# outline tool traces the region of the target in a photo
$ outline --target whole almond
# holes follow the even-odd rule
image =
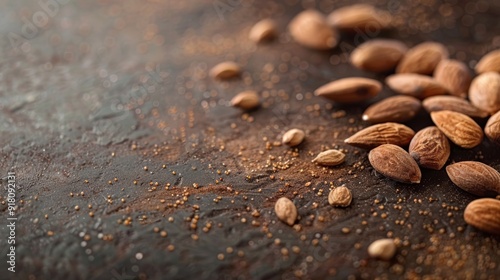
[[[311,162],[316,163],[320,165],[327,166],[335,166],[340,164],[344,162],[345,158],[345,154],[342,152],[338,150],[332,149],[319,153]]]
[[[296,146],[302,143],[305,137],[305,133],[303,130],[299,129],[292,129],[288,131],[283,135],[282,139],[282,143],[292,147]]]
[[[480,126],[472,119],[469,116],[456,112],[445,110],[443,111],[431,112],[431,118],[438,128],[455,144],[463,148],[471,148],[475,147],[481,143],[483,138],[483,132]]]
[[[338,42],[338,35],[336,31],[328,25],[325,16],[316,10],[305,10],[292,19],[289,25],[289,30],[293,39],[298,43],[309,48],[323,50],[327,50],[336,46]]]
[[[398,123],[388,122],[370,126],[364,129],[359,131],[350,137],[344,140],[344,142],[350,145],[369,149],[374,148],[383,144],[392,144],[400,146],[405,146],[409,144],[415,133],[412,129],[404,125]]]
[[[368,32],[367,28],[380,30],[391,27],[392,16],[389,13],[378,9],[368,4],[356,4],[354,5],[346,6],[335,10],[329,14],[328,19],[329,24],[334,27],[344,31],[353,31]]]
[[[500,111],[500,74],[496,72],[488,72],[478,75],[472,82],[469,91],[469,98],[472,104],[478,108],[483,110],[491,114],[493,114]]]
[[[251,29],[249,35],[249,39],[257,43],[274,39],[277,35],[277,29],[275,21],[271,19],[263,19],[255,24]]]
[[[500,235],[500,200],[489,198],[483,198],[472,201],[468,204],[464,211],[464,219],[466,223],[480,230],[496,235]]]
[[[328,201],[330,205],[337,207],[346,207],[350,205],[352,200],[352,196],[351,192],[348,188],[344,186],[339,186],[341,187],[336,187],[335,189],[331,190],[328,196]]]
[[[298,216],[298,212],[296,207],[293,202],[289,199],[285,197],[281,197],[276,201],[275,208],[275,212],[278,218],[285,223],[291,226],[294,224]]]
[[[478,196],[495,196],[500,194],[500,173],[493,168],[483,163],[475,161],[463,161],[446,166],[446,170],[449,177],[453,183],[463,190]]]
[[[448,59],[444,59],[439,62],[434,72],[434,76],[435,80],[447,88],[450,94],[464,98],[467,97],[468,91],[472,78],[469,70],[467,66],[462,62],[457,60]]]
[[[368,248],[368,253],[372,258],[376,258],[387,261],[391,260],[394,256],[396,252],[396,245],[393,239],[387,239],[389,238],[385,239],[380,239],[373,242],[372,242]]]
[[[449,54],[445,46],[439,43],[435,42],[425,42],[415,46],[409,50],[401,60],[396,69],[396,73],[414,73],[426,75],[429,75],[433,73],[436,67],[441,60],[448,58]]]
[[[211,69],[209,73],[211,77],[218,79],[228,79],[239,76],[241,71],[241,69],[239,65],[234,62],[230,61],[226,61],[218,64]]]
[[[373,123],[394,122],[404,122],[413,118],[418,112],[421,108],[421,104],[420,100],[410,96],[394,96],[382,100],[372,105],[365,110],[362,116],[363,120]]]
[[[260,104],[259,96],[256,91],[251,90],[247,90],[249,91],[244,91],[235,96],[231,101],[232,106],[240,108],[244,110],[252,110],[258,107]]]
[[[488,72],[499,72],[500,74],[500,49],[498,49],[490,52],[483,56],[476,66],[475,69],[478,74],[480,74]]]
[[[356,77],[351,78],[345,78],[334,81],[324,85],[315,90],[313,94],[341,103],[357,103],[366,100],[375,96],[380,92],[382,88],[382,84],[376,80],[366,78]]]
[[[437,170],[440,170],[444,166],[450,155],[450,145],[446,137],[436,126],[432,126],[423,129],[417,132],[411,141],[409,147],[409,153],[421,167]]]
[[[423,75],[410,73],[404,74],[398,74],[392,75],[386,78],[386,82],[389,87],[396,92],[401,94],[406,95],[412,96],[420,99],[424,99],[431,96],[448,94],[448,90],[434,79],[431,77]]]
[[[485,129],[485,133],[488,138],[493,142],[499,145],[500,145],[500,111],[490,117],[486,124]]]
[[[473,117],[484,118],[490,114],[486,112],[479,109],[474,106],[468,101],[462,98],[455,96],[443,96],[434,96],[427,98],[423,100],[422,104],[426,111],[430,113],[430,112],[446,110],[457,112]]]
[[[357,68],[373,72],[386,72],[395,68],[408,49],[405,44],[400,41],[384,39],[375,39],[366,42],[357,47],[351,54],[350,59],[351,63]]]
[[[368,155],[369,161],[373,168],[384,176],[396,181],[404,183],[420,183],[421,177],[421,172],[418,165],[412,157],[405,150],[398,146],[390,144],[385,144],[371,150]]]

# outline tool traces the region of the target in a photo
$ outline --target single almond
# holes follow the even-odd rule
[[[418,112],[421,108],[421,104],[420,100],[410,96],[393,96],[382,100],[372,105],[365,110],[362,117],[363,120],[373,123],[394,122],[404,122],[409,120],[413,118]]]
[[[495,196],[500,194],[500,173],[493,168],[483,163],[475,161],[463,161],[446,166],[446,170],[449,177],[453,183],[463,190],[478,196]]]
[[[263,19],[255,24],[251,29],[249,35],[249,39],[257,43],[262,43],[260,42],[268,41],[274,39],[277,35],[277,29],[275,21],[271,19]]]
[[[224,79],[228,79],[239,76],[240,75],[241,69],[239,65],[234,62],[230,61],[226,61],[218,64],[211,69],[209,73],[211,77],[222,80]]]
[[[337,187],[330,191],[329,195],[328,196],[328,201],[330,205],[337,207],[346,207],[350,205],[352,200],[352,194],[350,190],[346,187],[344,186],[339,186],[341,187]]]
[[[296,207],[293,202],[289,199],[285,197],[281,197],[276,201],[275,208],[275,212],[278,218],[285,223],[291,226],[294,224],[298,216],[298,212]]]
[[[336,31],[328,25],[325,16],[317,10],[305,10],[292,19],[289,25],[289,30],[292,37],[297,43],[309,48],[323,50],[327,50],[336,46],[338,42],[338,35]]]
[[[366,78],[356,77],[351,78],[345,78],[334,81],[324,85],[315,90],[314,94],[318,96],[324,97],[337,102],[342,103],[357,103],[366,100],[375,96],[380,92],[382,88],[382,84],[375,80]]]
[[[467,66],[463,62],[456,60],[448,59],[444,59],[439,62],[434,72],[434,76],[435,80],[447,88],[450,94],[464,98],[466,98],[468,91],[472,78],[469,70]]]
[[[402,124],[389,122],[370,126],[364,129],[359,131],[347,139],[346,138],[344,142],[350,145],[370,149],[385,144],[392,144],[400,146],[405,146],[409,144],[415,133],[412,129]]]
[[[500,74],[500,49],[498,49],[490,52],[483,56],[476,66],[475,69],[478,74],[480,74],[488,72],[499,72]]]
[[[482,198],[474,200],[468,204],[464,211],[464,219],[466,223],[480,230],[496,235],[500,235],[500,200],[495,199],[491,198]]]
[[[343,7],[335,10],[329,14],[328,19],[329,24],[334,27],[344,31],[353,31],[366,33],[368,31],[374,29],[379,30],[391,27],[392,18],[390,13],[380,10],[368,4],[356,4]]]
[[[256,108],[260,105],[260,102],[258,93],[252,90],[247,90],[249,91],[244,91],[235,96],[231,101],[232,106],[240,108],[244,110],[252,110]]]
[[[496,72],[487,72],[477,76],[472,82],[469,91],[469,98],[472,104],[478,108],[483,110],[491,114],[495,114],[496,112],[500,111],[500,74]]]
[[[342,152],[338,150],[332,149],[321,152],[311,161],[314,163],[325,166],[335,166],[340,164],[344,162],[345,158],[345,154]]]
[[[305,137],[305,133],[303,130],[299,129],[290,129],[292,130],[288,130],[283,136],[282,139],[282,143],[287,145],[291,147],[297,146],[302,143]]]
[[[431,77],[423,75],[410,73],[403,74],[395,74],[390,76],[386,78],[386,82],[389,87],[394,91],[400,94],[412,96],[421,99],[427,98],[431,96],[448,94],[448,90],[441,84]]]
[[[480,126],[472,119],[468,116],[461,113],[445,110],[443,111],[431,112],[431,118],[438,128],[455,144],[463,148],[471,148],[475,147],[481,143],[483,138],[483,132]]]
[[[461,113],[467,115],[471,117],[485,118],[490,114],[479,109],[474,106],[468,101],[462,98],[455,96],[434,96],[424,99],[422,104],[428,113],[437,111],[448,110]]]
[[[404,55],[408,49],[405,44],[397,40],[379,39],[375,39],[366,42],[357,47],[351,54],[350,59],[351,63],[356,67],[360,69],[378,73],[393,70]]]
[[[432,74],[440,61],[448,58],[449,54],[445,46],[439,43],[435,42],[425,42],[415,46],[409,50],[401,60],[396,69],[396,73],[415,73],[419,74],[428,75]]]
[[[393,180],[404,183],[420,183],[421,177],[421,172],[419,166],[411,156],[405,150],[398,146],[391,144],[385,144],[372,149],[369,153],[368,157],[370,163],[375,170],[385,176]]]
[[[500,145],[500,111],[490,117],[486,124],[485,129],[485,133],[488,138],[493,142],[499,145]]]
[[[411,141],[409,147],[409,153],[421,167],[437,170],[440,170],[444,166],[450,155],[450,145],[445,135],[435,126],[431,126],[423,129],[417,132]]]
[[[387,261],[391,260],[394,256],[396,252],[396,245],[393,239],[387,239],[389,238],[385,239],[380,239],[373,242],[369,245],[368,249],[368,253],[372,258],[376,258]]]

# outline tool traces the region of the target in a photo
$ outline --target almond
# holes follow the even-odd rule
[[[498,49],[490,52],[483,56],[476,66],[475,69],[478,74],[480,74],[488,72],[500,72],[500,49]]]
[[[406,74],[398,74],[392,75],[386,78],[386,82],[389,87],[396,92],[401,94],[408,95],[421,99],[424,99],[431,96],[448,94],[448,90],[434,79],[431,77],[418,74],[408,73]]]
[[[405,150],[398,146],[390,144],[385,144],[371,150],[368,155],[369,161],[373,168],[384,176],[396,181],[404,183],[420,183],[421,177],[421,172],[418,165],[415,161]]]
[[[346,6],[335,10],[329,14],[328,19],[329,24],[334,27],[344,31],[355,31],[366,32],[368,28],[378,30],[388,28],[390,27],[392,19],[391,15],[387,12],[377,9],[371,5],[363,4],[356,4],[354,5]]]
[[[260,105],[259,95],[255,91],[249,90],[248,91],[244,91],[235,96],[231,101],[232,106],[240,108],[244,110],[252,110],[256,108]]]
[[[325,16],[316,10],[305,10],[292,19],[289,25],[289,30],[293,39],[298,43],[306,47],[314,49],[325,50],[330,49],[336,46],[338,42],[338,35],[336,31],[328,25]]]
[[[496,235],[500,235],[500,200],[489,198],[483,198],[472,201],[468,204],[464,212],[464,219],[466,223],[480,230]]]
[[[422,103],[423,107],[430,113],[430,112],[446,110],[457,112],[467,115],[471,117],[485,118],[489,115],[488,113],[479,109],[474,106],[468,101],[462,98],[455,96],[434,96],[425,99]]]
[[[372,105],[365,110],[362,117],[363,120],[373,123],[394,122],[404,122],[413,118],[418,112],[421,108],[421,104],[420,100],[410,96],[394,96],[382,100]]]
[[[368,248],[368,253],[371,257],[376,258],[387,261],[391,260],[394,256],[396,252],[396,245],[393,239],[387,239],[389,238],[385,239],[380,239],[373,242],[372,242]]]
[[[469,70],[467,66],[462,62],[457,60],[447,59],[442,59],[437,66],[434,72],[434,76],[435,80],[447,88],[450,94],[464,98],[466,98],[468,91],[472,78]]]
[[[276,201],[275,208],[275,212],[278,218],[285,223],[291,226],[294,224],[298,216],[298,212],[296,207],[293,202],[289,199],[285,197],[281,197]]]
[[[436,126],[432,126],[423,129],[417,132],[411,141],[409,147],[409,153],[421,167],[437,170],[440,170],[444,166],[450,155],[450,145],[446,137]]]
[[[292,129],[288,131],[283,135],[282,139],[282,143],[291,147],[297,146],[302,143],[305,137],[305,133],[303,130],[297,129]]]
[[[496,72],[487,72],[477,76],[472,82],[469,91],[469,98],[472,104],[478,108],[483,110],[491,114],[495,114],[496,112],[500,111],[500,74]]]
[[[344,186],[339,186],[341,187],[336,187],[335,189],[331,190],[328,196],[328,201],[330,205],[337,207],[346,207],[350,205],[352,200],[352,196],[351,192],[348,188]]]
[[[383,144],[392,144],[400,146],[405,146],[409,144],[415,133],[412,129],[404,125],[396,123],[388,122],[387,123],[377,124],[366,128],[356,133],[344,141],[344,142],[353,146],[370,149],[379,146]]]
[[[366,100],[375,96],[380,92],[382,88],[382,84],[375,80],[366,78],[356,77],[351,78],[345,78],[334,81],[324,85],[315,90],[315,95],[324,97],[337,102],[342,103],[355,103],[360,102]]]
[[[452,164],[446,167],[447,174],[453,183],[463,190],[478,196],[495,196],[500,194],[500,173],[493,168],[483,163],[475,161],[464,161]]]
[[[488,138],[493,142],[499,145],[500,145],[500,111],[490,117],[486,124],[485,129],[485,133]]]
[[[415,73],[420,74],[429,75],[433,73],[436,67],[441,60],[448,58],[449,54],[445,46],[439,43],[435,42],[425,42],[415,46],[408,51],[402,59],[396,69],[396,73]]]
[[[443,111],[431,112],[431,118],[438,128],[455,144],[463,148],[473,148],[480,144],[483,138],[483,132],[480,126],[472,119],[469,116],[456,112],[445,110]]]
[[[241,71],[241,69],[239,65],[234,62],[230,61],[226,61],[218,64],[211,69],[209,73],[211,77],[218,79],[228,79],[239,76]]]
[[[277,35],[277,29],[275,21],[271,19],[263,19],[255,24],[251,29],[249,35],[249,39],[257,43],[262,43],[260,42],[268,41],[274,39]]]
[[[374,39],[366,42],[357,47],[351,54],[350,59],[351,63],[356,67],[360,69],[378,73],[393,70],[404,55],[408,49],[405,44],[400,41],[383,39]]]
[[[332,149],[319,153],[311,162],[316,163],[320,165],[327,166],[335,166],[340,164],[344,162],[345,158],[345,154],[342,152],[338,150]]]

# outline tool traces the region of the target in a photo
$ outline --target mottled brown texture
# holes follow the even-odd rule
[[[487,122],[485,128],[485,135],[493,142],[499,145],[500,145],[500,111],[490,117]]]
[[[488,72],[478,75],[472,82],[469,91],[469,98],[472,104],[478,108],[487,112],[491,114],[494,114],[500,110],[500,73],[494,72]]]
[[[329,195],[328,196],[328,201],[330,205],[337,207],[347,207],[351,204],[352,200],[352,194],[350,190],[347,187],[343,186],[339,186],[330,191]]]
[[[489,113],[478,108],[473,105],[468,101],[460,97],[454,96],[447,96],[435,96],[427,98],[421,102],[426,111],[430,113],[430,112],[447,110],[456,112],[464,114],[473,117],[483,118],[488,117]]]
[[[297,208],[291,200],[285,197],[281,197],[276,201],[275,208],[275,213],[278,218],[285,223],[291,226],[294,224],[298,216]]]
[[[500,235],[500,200],[489,198],[481,198],[473,201],[469,203],[465,209],[464,214],[464,219],[466,223],[482,231],[497,235]]]
[[[450,94],[456,96],[463,98],[466,98],[468,94],[468,90],[472,79],[470,71],[465,63],[461,61],[452,59],[442,59],[436,67],[434,72],[434,76],[435,80],[447,88]]]
[[[314,163],[324,166],[336,166],[343,163],[345,160],[345,154],[342,152],[338,150],[334,149],[330,149],[319,153],[312,161]]]
[[[292,37],[296,42],[306,47],[314,49],[323,50],[331,49],[337,45],[338,41],[338,33],[328,25],[325,16],[317,10],[307,10],[300,13],[291,20],[289,24],[289,30]]]
[[[433,73],[436,67],[442,59],[447,59],[449,55],[447,48],[443,44],[436,42],[423,42],[411,48],[402,59],[398,65],[396,69],[396,73],[414,73],[418,74],[429,75]]]
[[[409,96],[393,96],[382,100],[368,107],[364,112],[362,116],[362,119],[371,123],[398,122],[404,122],[414,118],[416,114],[420,111],[421,107],[421,102],[419,99]]]
[[[357,77],[350,78],[345,78],[330,82],[318,88],[314,92],[314,94],[331,100],[336,102],[349,104],[362,102],[378,95],[382,88],[382,85],[379,81],[372,79]]]
[[[420,99],[424,99],[432,96],[448,94],[448,90],[444,86],[437,82],[434,78],[427,76],[418,74],[410,73],[404,73],[402,74],[395,74],[390,76],[386,78],[386,84],[394,91],[400,94],[412,96]]]
[[[405,150],[398,146],[391,144],[385,144],[371,150],[368,155],[369,161],[373,168],[384,176],[396,181],[404,183],[420,183],[422,174],[418,165],[415,161]]]
[[[445,110],[441,111],[431,112],[431,117],[436,126],[454,143],[460,147],[469,149],[478,146],[482,141],[484,136],[483,131],[479,125],[472,119],[468,116],[461,113]]]
[[[463,190],[478,196],[484,197],[488,196],[491,197],[500,194],[500,173],[493,168],[483,163],[475,161],[462,161],[447,166],[446,171],[452,182]]]
[[[344,142],[350,145],[358,147],[370,149],[378,146],[384,144],[392,144],[400,146],[405,146],[409,144],[415,133],[412,129],[405,125],[397,123],[389,122],[377,124],[368,127],[359,131],[345,140]]]
[[[409,48],[402,42],[397,40],[379,39],[373,39],[375,40],[370,40],[358,46],[350,55],[350,62],[356,67],[363,70],[374,72],[379,72],[383,73],[394,69]]]
[[[409,147],[409,153],[421,167],[437,170],[440,170],[446,163],[450,155],[450,145],[447,138],[436,126],[430,126],[432,127],[427,127],[417,132],[411,141]]]

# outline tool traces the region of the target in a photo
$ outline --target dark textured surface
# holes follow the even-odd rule
[[[500,239],[468,227],[462,219],[463,208],[475,197],[454,187],[444,171],[423,170],[422,184],[409,186],[377,176],[369,165],[365,151],[342,144],[356,130],[366,126],[360,119],[362,110],[373,102],[345,108],[311,95],[312,90],[331,80],[351,76],[371,77],[383,81],[384,77],[354,69],[341,54],[373,35],[400,39],[411,45],[428,39],[446,43],[452,56],[472,66],[485,52],[500,47],[500,7],[497,1],[369,1],[396,16],[397,29],[344,36],[339,47],[330,52],[314,52],[296,45],[285,32],[287,22],[304,7],[314,7],[314,1],[127,1],[67,1],[52,12],[44,27],[25,35],[23,25],[42,9],[35,1],[0,1],[0,136],[2,177],[15,170],[20,188],[18,192],[17,258],[16,273],[9,273],[3,260],[1,279],[289,279],[296,277],[321,279],[328,275],[341,279],[405,278],[416,279],[493,279],[500,274]],[[477,148],[466,150],[453,146],[450,161],[477,159],[500,170],[500,150],[485,139]],[[282,35],[272,43],[256,46],[247,39],[249,28],[259,19],[272,15],[277,21]],[[368,258],[366,250],[371,241],[388,236],[400,240],[397,256],[389,263]],[[264,102],[260,109],[245,115],[228,105],[232,96],[245,88],[259,91]],[[299,227],[291,228],[277,220],[272,210],[275,201],[283,195],[292,199],[299,209]],[[336,168],[320,168],[309,162],[320,150],[337,146],[348,150],[346,163]],[[206,75],[211,66],[228,59],[242,64],[243,77],[226,82],[213,81]],[[344,210],[330,207],[326,201],[330,186],[344,184],[353,191],[353,204]],[[305,129],[308,139],[296,151],[271,144],[279,140],[283,132],[294,127]],[[2,202],[0,242],[2,261],[7,251],[6,205]],[[327,13],[349,1],[318,1],[315,7]],[[416,130],[432,124],[428,115],[423,113],[407,124]],[[196,230],[189,226],[194,215],[199,215]],[[385,87],[379,98],[393,94]],[[12,41],[14,33],[27,39]],[[168,231],[166,238],[153,229]]]

